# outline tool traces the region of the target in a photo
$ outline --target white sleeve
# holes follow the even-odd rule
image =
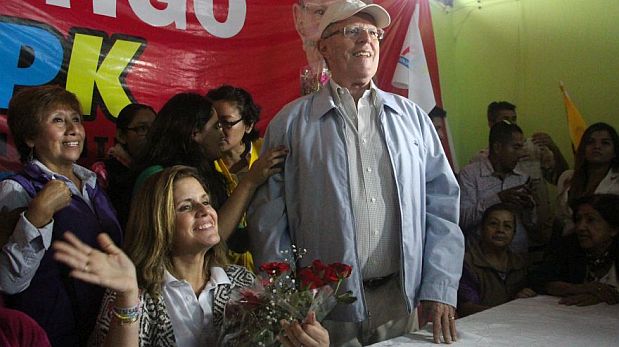
[[[27,289],[38,268],[46,250],[50,247],[54,220],[41,228],[37,228],[28,221],[23,210],[19,216],[10,236],[0,251],[0,291],[9,294],[15,294]],[[3,221],[10,212],[22,208],[27,208],[31,200],[27,193],[20,184],[12,180],[6,180],[0,183],[0,210]]]

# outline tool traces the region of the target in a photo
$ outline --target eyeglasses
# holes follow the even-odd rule
[[[230,129],[237,124],[243,120],[242,118],[231,122],[222,120],[218,121],[217,125],[216,125],[218,129]]]
[[[150,128],[149,126],[141,125],[139,126],[132,127],[128,127],[125,129],[129,131],[133,131],[138,135],[143,135],[147,134]]]
[[[337,34],[341,34],[345,37],[352,40],[357,40],[362,32],[367,32],[371,39],[376,40],[382,40],[384,36],[384,30],[377,28],[373,27],[351,26],[346,26],[339,30],[333,32],[321,38],[326,39],[331,37]]]

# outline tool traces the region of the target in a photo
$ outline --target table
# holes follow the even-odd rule
[[[529,299],[518,299],[482,312],[457,320],[459,339],[453,346],[523,346],[531,347],[540,346],[584,346],[589,347],[608,346],[619,347],[619,305],[608,305],[604,303],[592,306],[581,307],[558,305],[559,298],[548,296],[537,296]],[[438,346],[432,343],[431,325],[420,331],[376,344],[372,345],[376,347],[399,346]]]

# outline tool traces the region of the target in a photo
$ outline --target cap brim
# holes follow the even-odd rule
[[[379,6],[375,4],[369,4],[367,6],[352,14],[353,15],[360,13],[366,13],[373,17],[375,21],[376,26],[381,29],[386,27],[390,25],[391,20],[390,16],[386,10]]]

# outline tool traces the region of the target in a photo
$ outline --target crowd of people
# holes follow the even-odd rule
[[[318,91],[287,104],[270,123],[262,139],[255,127],[261,112],[248,91],[226,84],[202,94],[187,91],[172,96],[158,112],[148,105],[132,104],[122,109],[116,121],[116,144],[90,169],[77,164],[86,141],[81,109],[75,95],[58,86],[23,87],[9,102],[8,126],[24,167],[0,183],[0,210],[4,229],[0,238],[0,290],[2,297],[0,343],[63,346],[194,346],[219,345],[224,308],[232,290],[254,285],[257,264],[279,260],[294,248],[306,250],[295,266],[308,266],[314,259],[350,264],[354,267],[343,287],[359,299],[350,305],[339,305],[320,323],[312,311],[302,320],[283,321],[278,339],[283,346],[361,346],[393,338],[417,329],[419,322],[431,321],[435,343],[457,341],[456,319],[512,300],[546,294],[560,297],[560,305],[618,304],[619,300],[619,137],[612,125],[593,123],[585,132],[576,151],[573,171],[548,133],[538,132],[528,137],[517,124],[516,106],[503,100],[488,105],[489,145],[456,175],[451,169],[432,119],[410,100],[384,91],[372,82],[379,63],[380,41],[391,19],[381,6],[350,0],[326,2],[316,20],[313,52],[320,55],[330,72],[330,81]],[[439,109],[430,116],[445,117]],[[295,11],[306,9],[303,0]]]

